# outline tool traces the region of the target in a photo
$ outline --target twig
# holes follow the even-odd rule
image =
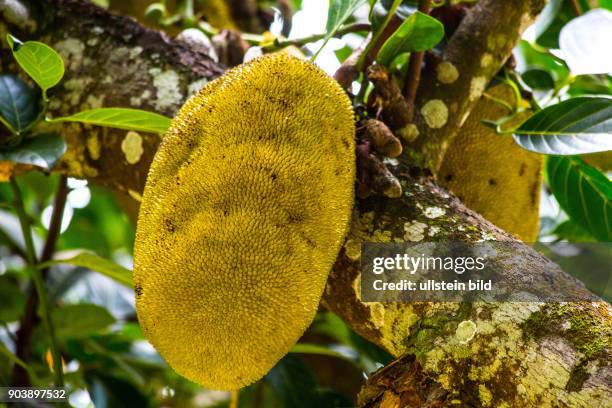
[[[232,392],[231,390],[230,408],[238,408],[239,396],[239,390],[233,390]]]
[[[35,266],[37,262],[36,254],[33,241],[30,224],[30,217],[26,214],[20,189],[13,175],[10,179],[10,183],[13,193],[13,204],[18,216],[24,239],[26,252],[26,260],[30,266]]]
[[[371,37],[371,33],[369,33],[366,38],[362,42],[340,66],[334,75],[334,79],[345,89],[349,89],[353,81],[357,79],[359,75],[356,65],[359,58],[361,54],[364,50]]]
[[[570,3],[571,6],[576,16],[579,16],[583,14],[582,12],[582,8],[579,2],[579,0],[571,0]]]
[[[291,30],[292,26],[293,9],[290,0],[279,0],[278,4],[279,6],[280,13],[283,19],[283,26],[281,32],[282,36],[288,36]]]
[[[421,66],[423,61],[424,51],[415,52],[410,55],[409,64],[409,68],[403,92],[405,98],[408,105],[408,116],[411,120],[413,116],[415,100],[420,80],[421,72]],[[431,10],[431,0],[420,0],[418,10],[427,15]]]
[[[55,250],[56,243],[60,233],[63,216],[68,192],[67,181],[67,177],[63,175],[60,178],[56,194],[47,237],[41,257],[41,263],[48,262],[52,257]],[[46,270],[42,273],[46,275]]]
[[[7,234],[2,230],[0,230],[0,239],[1,239],[8,245],[9,249],[18,255],[24,260],[27,261],[28,256],[24,250],[14,241],[14,239]]]
[[[15,179],[11,178],[11,186],[13,190],[15,208],[18,214],[26,245],[26,251],[29,269],[31,270],[34,288],[30,288],[25,311],[20,322],[20,328],[17,333],[17,342],[16,346],[17,356],[27,362],[31,352],[31,336],[37,323],[36,310],[39,302],[44,325],[50,339],[50,347],[53,358],[54,370],[56,378],[55,382],[57,386],[63,386],[63,373],[62,364],[54,328],[51,320],[49,306],[45,289],[45,278],[48,270],[41,271],[37,267],[37,261],[31,233],[31,226],[23,204],[21,192]],[[52,257],[60,230],[68,190],[66,176],[61,176],[56,196],[48,234],[43,251],[41,262],[47,262]],[[13,373],[13,383],[23,383],[20,371],[21,367],[15,366]]]
[[[360,56],[357,62],[357,67],[360,72],[364,71],[367,65],[366,62],[367,58],[372,54],[372,50],[380,46],[381,41],[381,37],[383,37],[383,33],[388,33],[387,27],[392,20],[394,16],[397,9],[401,3],[401,0],[394,0],[390,8],[387,16],[381,27],[377,31],[373,36],[372,40],[369,42],[364,51]]]
[[[276,40],[272,43],[263,47],[263,51],[268,52],[284,48],[290,46],[295,46],[299,47],[325,38],[326,34],[316,34],[298,39],[288,40]],[[368,31],[371,29],[371,25],[367,23],[356,23],[342,27],[335,33],[334,37],[339,37],[349,33],[353,33],[363,31]]]

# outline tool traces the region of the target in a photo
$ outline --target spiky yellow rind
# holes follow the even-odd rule
[[[249,384],[264,376],[301,336],[314,317],[327,277],[344,239],[353,205],[354,161],[354,119],[350,101],[337,83],[314,65],[283,53],[262,57],[234,69],[206,86],[182,107],[156,155],[149,173],[140,212],[136,237],[134,277],[138,318],[146,337],[178,373],[208,388],[232,390]]]
[[[533,242],[537,239],[539,224],[539,209],[542,167],[543,159],[541,155],[524,150],[508,135],[499,135],[492,129],[483,124],[481,120],[497,120],[510,113],[502,105],[483,97],[477,104],[457,135],[451,142],[438,175],[440,182],[451,190],[469,207],[478,212],[498,226],[527,242]],[[510,87],[502,84],[487,90],[487,94],[512,105],[514,104],[514,95]],[[511,128],[527,118],[524,114],[516,118],[515,123],[510,122],[504,126]]]

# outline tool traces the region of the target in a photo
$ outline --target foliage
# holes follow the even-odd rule
[[[612,183],[609,178],[593,167],[588,165],[578,157],[569,157],[549,156],[547,163],[547,170],[549,183],[554,194],[563,209],[580,228],[587,231],[594,237],[603,242],[612,242],[612,189]]]
[[[48,103],[47,90],[59,84],[64,74],[64,64],[60,55],[50,47],[37,41],[22,42],[8,33],[7,42],[18,64],[40,88],[42,95],[41,101],[36,95],[35,91],[20,78],[13,75],[0,75],[0,117],[0,121],[13,135],[0,144],[0,160],[7,160],[23,164],[29,164],[50,170],[66,151],[65,141],[56,133],[48,134],[36,133],[37,126],[44,122],[77,122],[124,129],[156,133],[164,133],[169,125],[169,119],[159,114],[139,110],[122,108],[99,108],[78,113],[68,117],[46,118]]]
[[[521,146],[529,150],[545,154],[570,155],[602,152],[612,150],[612,98],[592,97],[576,97],[545,108],[532,116],[514,131],[514,138]]]
[[[444,27],[439,21],[427,15],[417,11],[410,15],[384,43],[381,48],[377,56],[378,61],[385,65],[389,65],[400,53],[425,51],[434,47],[444,36]]]
[[[41,89],[46,100],[46,91],[58,84],[64,74],[64,66],[62,58],[50,47],[40,42],[34,41],[30,41],[23,43],[16,38],[8,34],[7,41],[12,51],[13,55],[21,67],[36,83]]]
[[[535,25],[535,43],[521,40],[519,44],[519,67],[523,72],[516,85],[520,88],[532,90],[535,99],[531,105],[538,111],[513,131],[516,142],[524,148],[550,156],[547,162],[548,183],[551,194],[555,197],[564,213],[557,213],[552,220],[552,228],[549,222],[543,223],[542,234],[576,242],[598,239],[604,242],[610,241],[609,229],[610,219],[605,212],[609,210],[609,178],[603,170],[588,165],[578,157],[571,155],[581,155],[612,150],[612,98],[612,79],[608,73],[602,74],[602,69],[610,71],[609,63],[601,58],[607,48],[599,39],[608,37],[596,34],[609,28],[607,21],[612,15],[606,10],[589,11],[590,5],[579,1],[578,6],[585,15],[576,14],[576,5],[569,1],[554,0],[549,2]],[[562,48],[563,54],[557,54],[555,48]]]
[[[48,120],[48,122],[77,122],[95,125],[112,127],[122,129],[164,134],[170,126],[170,119],[164,116],[151,112],[126,108],[97,108],[80,112],[70,116],[57,118]]]

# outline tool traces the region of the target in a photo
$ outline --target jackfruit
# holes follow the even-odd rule
[[[492,129],[483,124],[481,120],[497,120],[509,113],[505,107],[483,97],[477,104],[457,135],[450,144],[437,176],[441,184],[452,191],[470,208],[479,213],[499,227],[527,242],[534,242],[537,238],[539,226],[539,202],[543,159],[541,155],[527,151],[518,146],[510,135],[499,135]],[[515,100],[514,94],[508,85],[500,84],[486,90],[487,94],[513,105]],[[520,114],[512,122],[505,124],[505,128],[516,125],[527,118],[526,114]]]
[[[261,57],[231,70],[205,87],[182,107],[154,158],[145,187],[136,232],[134,277],[137,313],[144,334],[178,374],[209,388],[230,390],[240,388],[262,378],[297,341],[314,317],[330,270],[337,256],[347,230],[354,199],[355,158],[354,149],[354,115],[348,97],[335,81],[309,62],[281,53]]]

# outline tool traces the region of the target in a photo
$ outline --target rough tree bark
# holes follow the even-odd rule
[[[491,78],[496,74],[507,59],[524,30],[530,25],[545,5],[545,0],[480,0],[467,15],[449,41],[442,54],[442,63],[437,65],[436,70],[426,70],[423,75],[417,96],[415,114],[417,112],[411,133],[417,135],[415,143],[408,143],[407,152],[416,152],[410,159],[437,172],[448,145],[468,116],[473,106],[479,99]]]
[[[349,236],[329,279],[323,300],[324,305],[341,316],[354,330],[400,358],[372,376],[360,394],[360,404],[371,407],[508,406],[612,406],[612,371],[610,349],[612,326],[610,305],[589,294],[581,284],[550,265],[550,261],[485,220],[427,178],[413,174],[408,157],[389,165],[402,184],[405,193],[398,199],[371,198],[357,203]],[[3,11],[0,34],[9,30],[25,37],[39,38],[58,49],[67,63],[66,77],[53,94],[52,114],[65,114],[96,106],[132,106],[172,115],[191,92],[225,70],[210,59],[158,33],[146,30],[130,19],[110,15],[94,7],[74,0],[43,0],[48,8],[47,23],[35,32],[32,18]],[[361,242],[436,241],[475,241],[493,239],[514,242],[523,262],[506,264],[506,273],[514,279],[530,279],[550,291],[565,290],[584,295],[585,302],[546,304],[536,302],[510,303],[367,303],[361,301],[359,259]],[[417,100],[418,114],[410,131],[419,134],[413,146],[406,146],[418,163],[436,167],[450,138],[455,135],[490,78],[504,62],[523,28],[543,8],[542,0],[481,0],[462,24],[443,55],[456,68],[459,76],[451,83],[441,82],[438,72],[425,73]],[[146,172],[159,141],[157,136],[143,134],[127,136],[128,132],[66,124],[59,129],[69,142],[69,152],[56,170],[75,177],[86,178],[139,197],[145,182]],[[16,72],[16,68],[2,52],[2,66]]]
[[[214,62],[205,54],[197,50],[190,49],[188,45],[168,38],[165,34],[145,28],[132,19],[114,15],[88,3],[68,0],[42,1],[29,15],[12,17],[6,12],[0,22],[0,34],[3,39],[8,31],[21,38],[31,38],[34,34],[37,39],[53,46],[64,58],[66,73],[60,85],[50,91],[50,116],[68,115],[84,110],[103,106],[128,107],[148,110],[171,116],[177,111],[187,97],[197,91],[207,82],[222,74],[226,69]],[[158,135],[72,124],[47,126],[61,132],[69,146],[68,151],[56,170],[81,178],[85,178],[130,194],[138,199],[144,185],[149,166],[160,140]],[[1,63],[4,70],[19,72],[7,48],[6,41],[2,40],[2,54]],[[46,17],[34,20],[35,13]]]

